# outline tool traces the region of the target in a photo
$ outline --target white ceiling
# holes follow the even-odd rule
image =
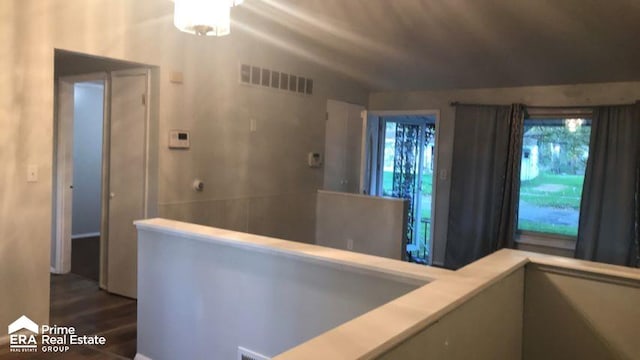
[[[375,90],[414,90],[564,84],[615,81],[640,80],[640,0],[252,0],[246,0],[242,6],[234,10],[234,27],[240,31],[257,31],[261,36],[286,50],[362,81]]]

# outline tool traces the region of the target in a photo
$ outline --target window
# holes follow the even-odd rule
[[[521,178],[518,220],[518,232],[532,232],[571,237],[577,237],[579,216],[586,165],[589,154],[589,144],[591,128],[591,120],[587,118],[565,117],[525,119],[521,167]]]

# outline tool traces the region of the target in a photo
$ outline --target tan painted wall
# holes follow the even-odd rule
[[[523,360],[554,359],[580,359],[589,360],[622,359],[627,360],[638,359],[640,355],[640,343],[638,339],[638,325],[640,321],[640,282],[619,283],[620,279],[603,277],[588,278],[590,274],[564,271],[558,274],[556,268],[528,265],[526,270]]]
[[[496,104],[522,103],[534,106],[574,106],[608,104],[633,103],[640,98],[640,82],[623,82],[618,83],[589,84],[558,86],[544,86],[504,88],[410,92],[376,93],[371,94],[369,100],[370,110],[420,110],[431,109],[440,110],[437,165],[439,171],[445,170],[447,174],[446,181],[438,178],[434,229],[434,263],[439,265],[443,263],[446,244],[449,204],[450,178],[452,157],[455,110],[449,105],[453,100],[465,103]]]
[[[439,359],[456,360],[479,359],[493,360],[497,359],[512,360],[521,359],[523,297],[524,285],[524,270],[520,269],[478,294],[443,317],[436,323],[418,333],[379,358],[385,360],[403,359],[404,360]]]
[[[315,192],[322,184],[323,172],[306,168],[306,153],[324,147],[324,115],[327,97],[364,104],[367,94],[359,85],[335,76],[318,66],[298,60],[287,50],[269,45],[237,29],[227,39],[199,38],[178,32],[172,25],[172,5],[171,1],[91,0],[9,0],[0,2],[0,67],[4,70],[0,75],[0,251],[0,324],[4,326],[24,313],[38,323],[48,322],[53,129],[53,75],[54,48],[74,51],[159,66],[159,108],[154,120],[159,123],[159,148],[151,149],[159,155],[159,199],[161,215],[222,223],[240,212],[239,225],[260,233],[312,241],[314,233],[313,220]],[[237,68],[240,61],[289,71],[314,78],[316,96],[304,97],[238,86]],[[192,131],[192,148],[189,152],[168,151],[167,131],[173,127]],[[26,183],[26,164],[39,165],[40,182]],[[194,193],[189,186],[196,175],[208,184],[204,193]],[[168,82],[169,71],[184,72],[184,85],[175,85]],[[257,118],[258,132],[249,133],[249,117]],[[302,223],[290,228],[283,225],[298,220]],[[223,220],[214,214],[222,208]],[[279,31],[272,38],[287,36]],[[258,36],[270,36],[267,30]]]
[[[367,196],[355,194],[324,191],[318,191],[317,200],[316,223],[316,244],[324,246],[401,260],[403,256],[403,249],[406,242],[406,217],[408,202],[405,200]],[[347,248],[350,239],[353,245],[352,249]]]
[[[241,38],[220,40],[220,47],[211,46],[192,50],[186,57],[185,68],[193,71],[185,73],[185,86],[173,86],[174,91],[181,91],[184,113],[160,128],[160,178],[166,180],[160,183],[160,216],[175,219],[310,243],[314,241],[315,229],[315,192],[323,185],[323,169],[308,168],[307,152],[324,152],[325,115],[327,98],[336,98],[365,104],[367,92],[353,84],[308,64],[297,62],[285,57],[286,52]],[[237,67],[242,62],[308,76],[314,79],[314,96],[307,97],[272,90],[239,85]],[[167,151],[165,133],[172,128],[192,129],[191,151]],[[204,181],[206,189],[201,193],[192,192],[191,185],[196,177]],[[250,132],[250,120],[255,118],[257,131]],[[196,43],[204,44],[201,39],[195,38]],[[222,56],[228,51],[232,56]]]

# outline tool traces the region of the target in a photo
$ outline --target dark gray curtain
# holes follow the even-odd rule
[[[636,267],[640,267],[640,154],[638,157],[638,161],[636,175],[636,187],[635,206],[636,204],[635,213],[635,236],[636,258]]]
[[[492,106],[458,105],[456,111],[451,179],[451,186],[448,231],[445,259],[445,268],[456,269],[487,255],[500,248],[512,245],[515,232],[522,146],[524,110],[522,105],[504,106]]]
[[[501,248],[513,248],[515,243],[515,236],[517,228],[520,182],[524,127],[525,107],[520,104],[515,104],[511,106],[509,118],[509,133],[507,161],[503,186],[502,191],[502,197],[498,233],[493,246],[494,251]]]
[[[591,133],[590,151],[586,172],[581,205],[577,244],[575,254],[576,258],[628,266],[638,266],[638,240],[637,236],[638,216],[638,192],[640,153],[640,105],[599,107],[594,109]]]

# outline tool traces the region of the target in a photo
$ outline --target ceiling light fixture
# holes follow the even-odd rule
[[[174,0],[174,25],[181,31],[201,36],[224,36],[230,34],[230,8],[240,4],[244,1],[242,0]]]
[[[569,119],[565,119],[565,125],[569,131],[570,132],[576,132],[578,128],[582,126],[584,122],[584,119],[575,119],[571,118]]]

